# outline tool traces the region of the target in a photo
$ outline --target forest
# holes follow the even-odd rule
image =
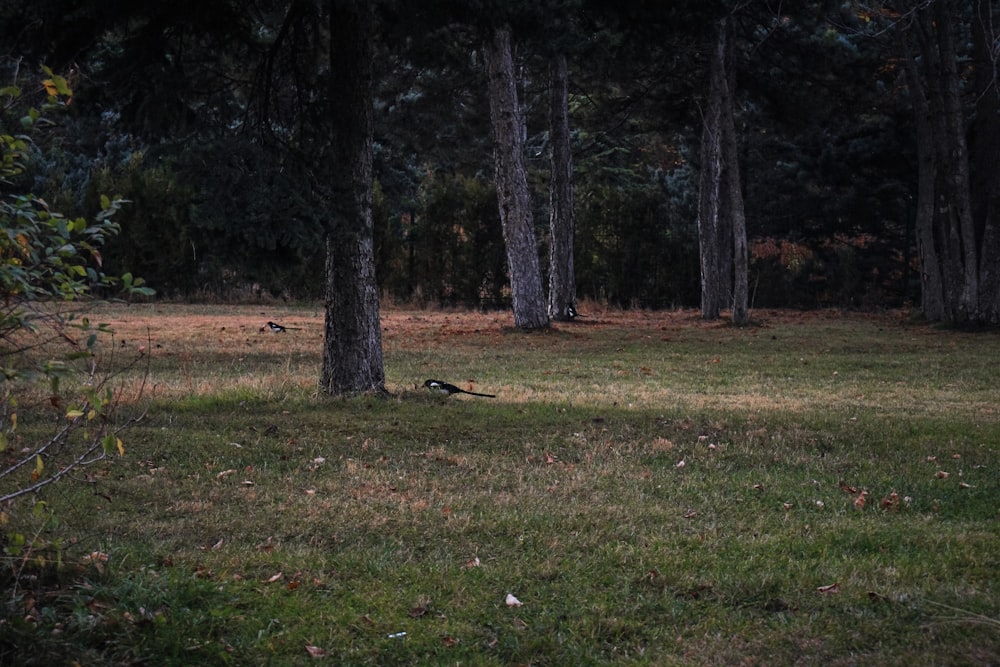
[[[997,223],[999,138],[997,0],[900,0],[896,2],[740,0],[658,2],[582,0],[355,3],[337,0],[177,0],[166,2],[15,0],[5,3],[0,60],[4,135],[17,136],[23,110],[45,95],[44,70],[61,75],[74,94],[32,139],[31,157],[22,173],[1,183],[5,195],[31,191],[57,210],[93,217],[104,194],[126,200],[114,217],[122,231],[101,252],[107,271],[140,275],[163,297],[187,299],[320,298],[328,290],[327,263],[337,236],[333,200],[350,198],[337,184],[353,179],[333,125],[362,117],[342,87],[360,70],[370,79],[372,269],[382,300],[487,309],[511,307],[513,280],[509,253],[538,256],[539,283],[559,289],[567,303],[591,299],[616,306],[658,309],[700,305],[707,318],[733,306],[878,309],[912,306],[930,319],[983,325],[1000,322]],[[500,141],[491,125],[490,51],[499,32],[507,36],[513,79],[513,138]],[[524,172],[522,248],[512,251],[497,177],[501,144],[511,149]],[[333,61],[338,47],[356,40],[364,47],[358,68]],[[561,209],[569,231],[562,240],[554,221]],[[566,201],[558,206],[553,194],[560,182]]]

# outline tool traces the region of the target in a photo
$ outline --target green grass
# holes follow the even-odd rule
[[[190,341],[165,323],[209,317],[204,308],[173,306],[101,312],[129,342],[154,322],[151,392],[128,410],[148,410],[147,419],[126,434],[126,456],[46,494],[55,522],[44,531],[66,545],[61,570],[26,570],[4,600],[0,664],[115,664],[568,665],[995,664],[1000,653],[1000,390],[996,378],[1000,341],[995,333],[966,334],[883,317],[765,313],[750,330],[700,322],[692,313],[595,313],[587,321],[536,335],[511,332],[505,316],[401,311],[384,314],[389,398],[332,399],[317,395],[322,319],[313,311],[288,308],[266,316],[302,326],[285,337],[257,334],[259,308],[227,309]],[[434,397],[415,387],[431,376],[499,395],[496,400]],[[92,551],[108,555],[101,569],[82,560]],[[10,510],[11,522],[30,521],[21,508]],[[3,576],[14,586],[12,561]],[[524,605],[507,607],[508,592]]]

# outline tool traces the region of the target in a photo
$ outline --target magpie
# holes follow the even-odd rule
[[[434,390],[446,395],[452,395],[457,393],[461,393],[483,397],[494,398],[497,396],[490,394],[480,393],[463,390],[456,386],[442,381],[429,379],[425,381],[424,386],[432,390]]]
[[[267,321],[267,326],[272,332],[277,333],[281,333],[286,332],[286,327],[275,323],[271,321]]]

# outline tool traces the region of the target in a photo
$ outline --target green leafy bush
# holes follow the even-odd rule
[[[93,220],[63,215],[36,194],[19,192],[19,177],[25,172],[29,157],[40,149],[34,138],[45,137],[54,124],[46,115],[65,106],[73,96],[66,79],[45,68],[36,89],[43,103],[33,107],[19,84],[0,88],[0,267],[0,524],[6,527],[0,542],[16,576],[26,564],[58,562],[60,548],[43,540],[41,528],[51,520],[38,500],[21,524],[38,524],[38,530],[23,531],[11,519],[15,499],[34,493],[77,469],[125,450],[119,434],[125,425],[116,416],[117,399],[107,374],[99,374],[93,351],[99,335],[109,329],[74,317],[64,306],[89,296],[95,289],[120,291],[124,296],[153,294],[142,279],[128,274],[113,276],[103,273],[101,249],[106,240],[120,231],[112,219],[124,201],[102,195],[101,210]],[[44,436],[36,429],[25,435],[18,425],[18,410],[24,396],[47,396],[55,426]],[[79,387],[66,391],[63,382],[83,360],[84,379]]]

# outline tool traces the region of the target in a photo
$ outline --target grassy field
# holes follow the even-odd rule
[[[759,312],[751,329],[701,322],[694,312],[601,312],[544,333],[516,333],[507,314],[390,310],[382,315],[389,396],[334,399],[317,394],[323,315],[315,308],[147,305],[101,307],[90,316],[116,330],[99,344],[103,367],[122,364],[141,349],[150,359],[147,379],[125,374],[116,380],[124,416],[146,414],[124,437],[126,454],[46,493],[53,519],[39,529],[64,545],[62,569],[36,572],[19,559],[4,558],[0,664],[678,665],[998,665],[1000,658],[1000,339],[997,334],[942,330],[895,315]],[[420,386],[429,377],[498,396],[438,398]],[[259,330],[269,318],[295,328],[281,335]],[[11,521],[31,524],[26,506],[10,510]],[[29,431],[32,406],[20,407]]]

